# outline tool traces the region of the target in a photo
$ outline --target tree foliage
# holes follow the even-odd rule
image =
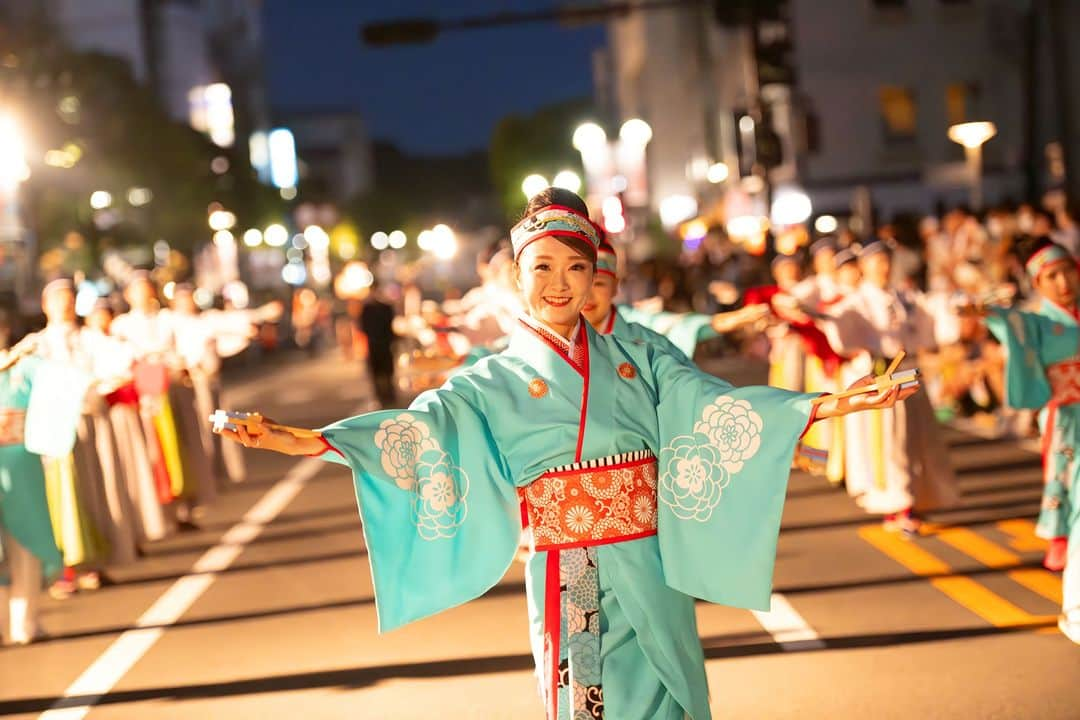
[[[39,17],[6,20],[0,31],[0,103],[17,118],[28,139],[28,162],[32,174],[23,187],[25,221],[36,232],[42,251],[61,246],[70,230],[84,234],[95,251],[106,245],[149,244],[161,238],[187,254],[211,238],[206,220],[209,206],[216,201],[236,214],[241,227],[259,225],[280,214],[281,200],[274,191],[259,184],[246,159],[244,148],[220,149],[184,122],[170,119],[152,88],[137,82],[128,63],[123,59],[98,53],[73,51],[59,42],[60,35]],[[106,190],[114,198],[107,217],[95,217],[87,201],[95,190]],[[69,168],[51,167],[42,161],[45,151],[64,149],[76,153],[77,161]],[[126,200],[129,189],[148,188],[154,196],[149,204],[135,208]],[[214,174],[210,162],[221,155],[228,159],[228,171]]]
[[[591,102],[583,99],[562,102],[544,107],[530,115],[509,115],[499,122],[493,133],[489,153],[491,176],[507,221],[512,222],[520,217],[526,201],[521,189],[522,180],[530,174],[539,173],[550,181],[557,172],[568,168],[581,174],[581,157],[571,144],[573,132],[580,123],[590,119]]]

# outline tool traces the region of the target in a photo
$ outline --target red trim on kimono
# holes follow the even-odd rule
[[[519,323],[533,333],[559,355],[579,373],[584,376],[585,372],[583,342],[584,323],[579,320],[578,336],[572,348],[576,356],[572,357],[568,354],[567,348],[570,344],[565,339],[554,335],[551,331],[524,318],[518,318]],[[587,336],[584,341],[587,342]]]
[[[818,412],[820,404],[815,403],[811,405],[811,411],[806,425],[799,437],[800,441],[804,437],[814,423],[818,422]],[[818,397],[823,397],[831,393],[821,393]]]
[[[324,446],[320,451],[306,455],[309,457],[320,457],[328,451],[332,451],[335,452],[343,458],[345,458],[344,454],[334,446],[330,444],[324,435],[319,435],[318,438]]]
[[[586,332],[583,323],[579,332],[577,347],[583,348],[584,357],[582,366],[584,379],[579,424],[578,439],[575,454],[575,462],[580,462],[582,454],[587,414],[590,379],[590,366],[588,345]]]
[[[558,720],[558,702],[560,639],[561,628],[560,607],[560,554],[558,549],[548,552],[546,563],[544,621],[545,644],[550,655],[549,666],[550,677],[548,690],[550,694],[547,706],[549,720]]]
[[[610,310],[608,318],[605,324],[604,330],[600,333],[604,335],[609,335],[613,332],[616,320],[616,315],[617,311],[613,304]]]

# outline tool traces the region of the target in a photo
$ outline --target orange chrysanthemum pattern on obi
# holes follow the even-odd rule
[[[549,471],[519,492],[525,502],[536,550],[608,543],[655,534],[657,526],[657,461],[648,450],[579,463]]]
[[[1071,404],[1080,402],[1080,360],[1072,359],[1049,365],[1046,370],[1051,390],[1052,400],[1061,405]]]

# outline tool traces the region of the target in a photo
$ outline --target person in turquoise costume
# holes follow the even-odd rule
[[[481,596],[501,579],[516,555],[523,501],[534,542],[526,568],[530,636],[548,720],[604,716],[621,720],[711,718],[704,660],[695,620],[695,597],[736,607],[768,609],[779,525],[792,455],[800,435],[813,420],[893,404],[913,391],[870,392],[844,400],[764,387],[735,387],[652,345],[598,333],[580,316],[593,283],[599,238],[581,198],[551,188],[535,196],[511,233],[518,282],[528,311],[514,331],[508,349],[454,375],[441,388],[420,395],[407,409],[370,413],[339,421],[307,436],[261,422],[222,431],[245,445],[342,463],[352,469],[375,590],[379,629],[388,631]]]
[[[1080,328],[1078,304],[1080,281],[1076,260],[1066,249],[1047,238],[1028,238],[1018,248],[1018,254],[1042,302],[1035,311],[990,307],[979,308],[987,314],[986,325],[1005,350],[1005,403],[1013,408],[1040,409],[1039,422],[1042,438],[1044,488],[1036,534],[1051,542],[1044,563],[1051,570],[1063,570],[1063,611],[1060,621],[1062,632],[1074,642],[1080,643],[1080,502],[1078,495],[1080,468],[1076,455],[1080,440]]]
[[[62,557],[55,540],[47,499],[41,456],[28,451],[23,442],[26,418],[36,371],[41,361],[29,353],[33,348],[17,346],[10,351],[0,351],[0,560],[0,641],[6,644],[27,644],[41,635],[38,618],[39,601],[44,585],[62,570]]]
[[[770,312],[767,304],[748,305],[735,311],[715,314],[652,312],[629,305],[615,305],[614,300],[619,291],[618,259],[615,248],[607,241],[601,228],[596,228],[601,237],[592,290],[581,313],[596,331],[606,335],[613,334],[621,338],[657,345],[688,361],[692,360],[699,343],[765,319]]]

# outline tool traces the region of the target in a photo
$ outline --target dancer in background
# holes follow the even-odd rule
[[[158,495],[151,452],[139,411],[139,401],[133,378],[134,350],[128,343],[111,335],[110,330],[114,314],[108,302],[103,299],[96,302],[82,331],[82,343],[92,364],[93,374],[98,380],[98,388],[108,406],[108,415],[116,441],[121,471],[134,513],[132,518],[138,544],[161,539],[169,533],[169,526]],[[150,438],[152,442],[156,445],[156,438]]]
[[[801,310],[812,315],[827,313],[830,307],[842,298],[842,290],[836,279],[836,247],[834,238],[826,237],[815,242],[810,248],[814,273],[791,288],[790,295],[798,301]],[[844,478],[843,418],[832,422],[816,423],[807,433],[803,441],[804,468],[817,475],[824,475],[833,486],[841,485]],[[813,343],[803,342],[805,356],[804,383],[806,392],[837,392],[844,387],[840,377],[840,370],[843,360],[827,343]]]
[[[132,274],[124,294],[131,310],[116,317],[112,324],[112,334],[130,344],[135,352],[135,378],[143,420],[147,427],[147,438],[155,437],[155,471],[160,485],[165,480],[160,496],[162,503],[167,504],[181,528],[193,527],[192,509],[197,496],[197,477],[183,464],[184,447],[194,444],[182,438],[180,419],[173,405],[177,395],[191,395],[173,388],[181,362],[177,355],[172,324],[168,313],[161,310],[156,286],[149,272],[141,270]]]
[[[22,346],[0,352],[0,562],[0,644],[22,645],[32,642],[43,634],[39,624],[40,597],[43,586],[58,575],[64,563],[55,539],[46,493],[42,459],[39,455],[29,452],[24,444],[26,416],[39,359],[32,356],[32,341]]]
[[[69,279],[57,279],[46,285],[42,293],[42,304],[47,320],[45,329],[23,340],[33,344],[35,354],[47,362],[37,369],[35,394],[48,393],[51,397],[44,415],[36,415],[38,422],[59,423],[73,411],[78,417],[75,442],[43,454],[47,493],[57,542],[64,555],[65,572],[52,589],[54,596],[62,597],[77,589],[93,590],[100,586],[100,572],[108,561],[126,563],[135,559],[135,535],[127,493],[120,480],[110,431],[104,427],[107,423],[99,412],[100,397],[93,389],[92,363],[83,346],[79,327],[76,323],[74,285]],[[97,445],[99,431],[107,442]]]
[[[1009,407],[1039,410],[1044,472],[1044,491],[1036,533],[1051,542],[1043,564],[1051,570],[1063,570],[1080,545],[1080,539],[1075,536],[1080,502],[1076,496],[1080,469],[1073,458],[1080,440],[1080,331],[1077,306],[1080,278],[1074,260],[1066,249],[1045,238],[1026,238],[1017,249],[1042,303],[1034,311],[988,307],[979,310],[987,315],[985,323],[1006,351],[1004,401]],[[1080,607],[1080,589],[1074,581],[1071,605]],[[1071,609],[1067,593],[1067,610]]]
[[[866,512],[883,515],[886,529],[913,534],[920,528],[918,513],[951,507],[959,496],[954,473],[948,463],[948,455],[932,409],[923,393],[903,405],[859,416],[859,422],[848,424],[846,482]],[[900,370],[913,368],[918,352],[936,347],[932,318],[921,305],[921,297],[914,291],[899,291],[890,286],[891,254],[886,244],[878,241],[862,249],[859,262],[863,280],[858,289],[832,308],[831,316],[819,320],[833,348],[851,359],[851,367],[858,373],[881,373],[902,350],[908,355]]]
[[[597,267],[590,295],[582,311],[583,315],[597,332],[631,340],[637,340],[658,345],[676,356],[691,361],[700,342],[763,320],[770,313],[767,305],[747,306],[735,311],[710,315],[683,313],[647,312],[630,306],[615,305],[614,300],[619,291],[618,263],[615,248],[603,239],[598,250]],[[602,231],[597,227],[597,232],[603,237]]]

